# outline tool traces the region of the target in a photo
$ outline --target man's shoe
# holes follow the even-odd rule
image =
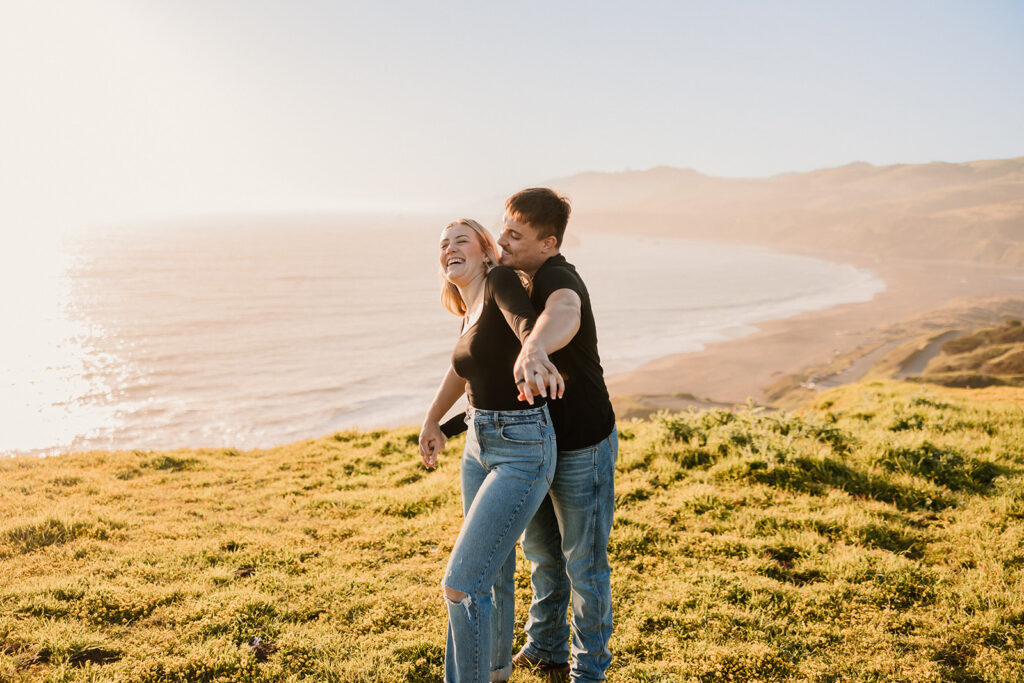
[[[519,651],[511,660],[513,667],[533,672],[538,672],[558,674],[568,673],[570,669],[569,663],[557,663],[549,662],[527,655],[524,651]]]

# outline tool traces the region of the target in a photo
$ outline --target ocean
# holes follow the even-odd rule
[[[418,424],[446,367],[460,322],[440,307],[437,240],[441,224],[407,220],[234,222],[109,228],[42,240],[0,256],[0,318],[7,328],[0,342],[0,454],[53,454],[69,450],[199,447],[264,448],[348,428]],[[699,350],[707,344],[752,333],[759,322],[871,298],[886,286],[874,273],[848,265],[754,247],[589,232],[562,250],[587,281],[594,306],[606,375],[622,371],[667,354]]]

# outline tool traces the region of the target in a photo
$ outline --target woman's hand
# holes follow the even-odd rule
[[[520,353],[514,365],[513,373],[520,392],[518,397],[519,401],[526,401],[532,405],[534,396],[543,396],[553,399],[561,398],[564,394],[565,386],[564,379],[543,349],[528,338],[523,345]]]
[[[547,398],[554,399],[563,398],[565,389],[565,376],[556,371],[550,374],[543,384],[539,384],[536,382],[526,382],[521,380],[517,382],[519,392],[517,399],[523,402],[529,402],[532,406],[534,396],[541,396],[546,394]]]
[[[423,425],[419,437],[419,449],[422,462],[427,469],[432,469],[436,466],[437,456],[444,448],[447,440],[441,430],[439,422],[435,420],[426,420]]]

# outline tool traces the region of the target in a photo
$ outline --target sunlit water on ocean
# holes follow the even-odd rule
[[[238,225],[215,227],[93,231],[86,237],[43,240],[0,256],[0,313],[5,329],[0,346],[0,453],[50,453],[98,448],[168,448],[190,446],[266,447],[350,427],[418,423],[447,364],[459,322],[442,309],[438,299],[437,224],[415,228],[380,224],[367,227]],[[868,300],[885,287],[871,272],[844,265],[750,247],[587,233],[580,244],[564,249],[589,284],[598,323],[602,357],[609,374],[663,355],[700,349],[707,343],[752,333],[755,323],[848,302]]]

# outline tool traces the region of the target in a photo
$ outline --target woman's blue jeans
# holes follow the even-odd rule
[[[556,459],[555,437],[547,406],[514,411],[467,410],[468,430],[461,471],[463,503],[465,519],[445,571],[443,586],[467,595],[460,603],[445,599],[449,614],[445,663],[445,683],[485,683],[490,680],[505,680],[511,672],[511,638],[514,616],[511,575],[514,571],[514,550],[518,539],[546,496],[555,471]]]

